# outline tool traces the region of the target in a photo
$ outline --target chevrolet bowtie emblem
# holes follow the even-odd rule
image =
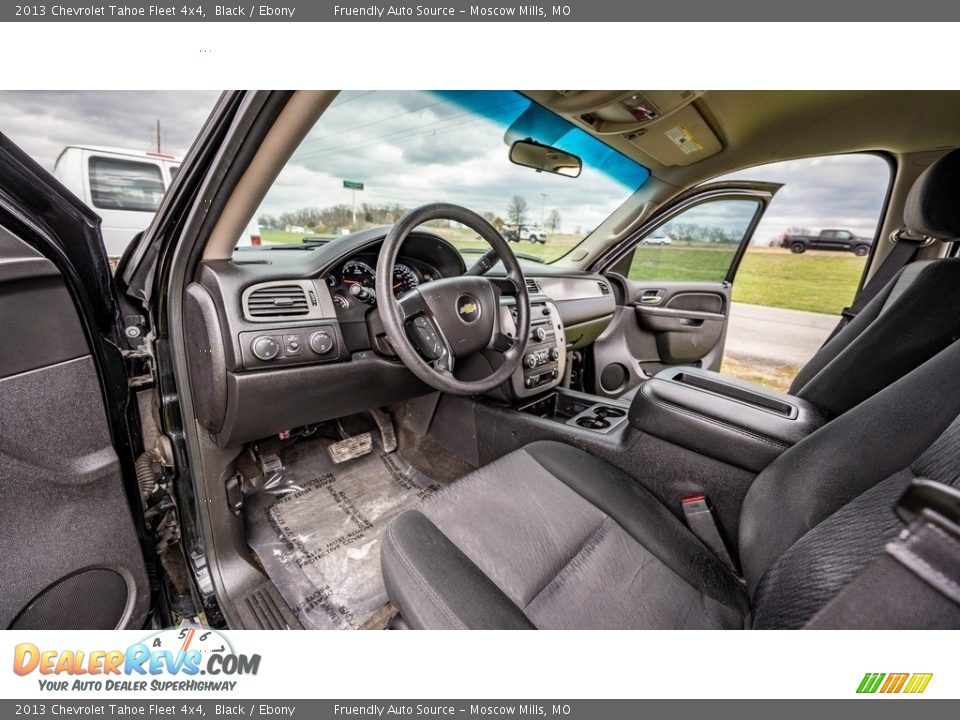
[[[477,320],[480,315],[480,308],[479,304],[473,296],[464,294],[458,298],[456,306],[457,312],[459,316],[464,322],[471,323]]]

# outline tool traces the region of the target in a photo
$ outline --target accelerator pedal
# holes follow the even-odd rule
[[[338,464],[364,456],[370,453],[373,448],[373,438],[371,432],[367,432],[348,437],[342,440],[335,442],[328,446],[328,451],[330,456],[334,463]]]

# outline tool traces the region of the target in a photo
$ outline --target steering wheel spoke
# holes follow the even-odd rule
[[[439,325],[424,304],[422,308],[406,317],[406,328],[408,336],[422,357],[433,367],[439,371],[452,371],[454,364],[455,357],[450,344]]]

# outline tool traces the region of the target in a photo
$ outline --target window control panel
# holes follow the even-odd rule
[[[340,348],[336,328],[332,325],[319,325],[311,327],[268,329],[240,333],[239,339],[243,368],[249,369],[339,360]]]

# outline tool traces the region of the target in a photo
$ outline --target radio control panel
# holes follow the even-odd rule
[[[518,397],[528,397],[558,385],[563,378],[566,360],[566,344],[563,326],[555,305],[551,301],[533,300],[531,304],[531,323],[530,334],[521,365],[511,381],[513,393]],[[511,307],[511,314],[516,318],[516,310]]]

